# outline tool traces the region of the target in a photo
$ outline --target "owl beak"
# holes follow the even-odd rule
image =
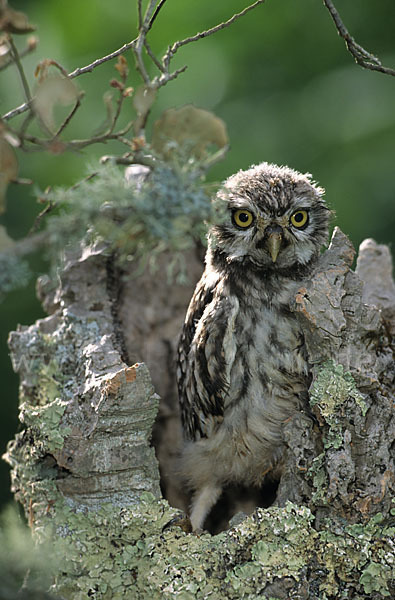
[[[267,247],[274,264],[276,262],[280,249],[282,243],[283,235],[281,228],[276,228],[275,230],[270,232],[267,239]]]

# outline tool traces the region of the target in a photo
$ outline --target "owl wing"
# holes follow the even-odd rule
[[[229,330],[232,326],[232,315],[234,311],[231,300],[220,292],[217,285],[207,285],[204,275],[196,288],[188,310],[178,349],[178,383],[181,415],[185,437],[192,440],[210,436],[222,421],[226,396],[229,388],[229,375],[235,353],[229,346]]]

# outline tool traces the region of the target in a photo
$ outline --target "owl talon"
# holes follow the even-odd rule
[[[185,533],[192,533],[192,525],[189,517],[184,513],[180,513],[182,514],[178,515],[165,524],[162,529],[162,534],[166,530],[174,526],[181,528]]]

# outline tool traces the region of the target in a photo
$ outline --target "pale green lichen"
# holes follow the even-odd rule
[[[329,423],[333,422],[336,412],[349,398],[353,398],[355,402],[359,407],[363,415],[366,415],[367,406],[362,395],[357,388],[354,380],[351,374],[345,370],[343,366],[331,360],[322,364],[314,380],[310,393],[310,402],[312,406],[318,405],[321,413]]]
[[[65,525],[52,534],[55,555],[62,566],[51,591],[62,597],[84,600],[88,597],[98,600],[125,600],[132,597],[137,600],[203,600],[271,598],[265,595],[265,588],[282,577],[292,578],[296,584],[305,578],[307,569],[318,587],[320,600],[350,598],[350,590],[358,593],[352,597],[369,599],[373,590],[377,598],[388,597],[390,579],[393,575],[394,554],[393,533],[377,516],[366,524],[354,524],[335,531],[329,519],[318,532],[313,527],[314,518],[309,509],[289,503],[285,506],[257,510],[236,527],[215,536],[205,534],[198,536],[185,533],[177,527],[162,529],[175,514],[166,501],[156,499],[152,494],[142,493],[140,504],[132,505],[115,512],[112,505],[103,506],[98,512],[75,512],[58,497],[56,508],[57,522],[62,519]]]
[[[76,600],[126,600],[130,598],[138,600],[204,600],[251,600],[265,596],[265,588],[282,577],[292,578],[297,583],[305,578],[307,569],[320,591],[320,600],[349,598],[351,589],[355,598],[370,599],[374,590],[375,598],[387,598],[395,565],[394,531],[379,514],[366,523],[336,526],[328,519],[318,532],[314,527],[314,517],[309,509],[288,502],[285,507],[258,509],[234,528],[214,536],[207,534],[197,536],[185,533],[177,526],[162,529],[176,514],[166,501],[156,499],[152,493],[142,492],[138,503],[118,508],[108,502],[98,510],[76,509],[58,492],[55,479],[45,478],[34,483],[33,498],[34,528],[36,536],[41,542],[51,543],[56,573],[51,591],[57,597]]]
[[[285,508],[274,507],[266,511],[258,509],[255,515],[230,531],[212,537],[208,533],[199,537],[183,533],[177,526],[162,532],[163,527],[175,513],[164,501],[157,501],[153,495],[145,493],[141,498],[141,504],[122,509],[119,515],[114,515],[113,506],[106,506],[96,513],[71,513],[66,508],[67,538],[56,540],[55,547],[59,557],[68,557],[67,576],[58,578],[55,586],[56,592],[66,597],[73,589],[73,598],[96,598],[102,600],[109,598],[128,598],[132,592],[134,598],[194,599],[253,598],[277,577],[284,575],[296,578],[314,549],[314,541],[317,535],[311,524],[313,517],[307,508],[300,508],[288,503]],[[104,525],[109,534],[104,536],[98,534]]]
[[[351,374],[345,370],[343,366],[330,360],[322,364],[314,378],[313,384],[310,390],[310,403],[312,407],[316,406],[320,414],[329,427],[328,433],[324,438],[324,446],[327,447],[339,448],[343,443],[342,426],[341,417],[344,416],[344,405],[351,400],[358,406],[362,414],[365,415],[367,410],[367,406],[362,394],[359,391]]]
[[[387,597],[391,595],[388,589],[387,581],[388,575],[391,571],[391,567],[371,561],[363,571],[359,581],[363,586],[365,593],[370,594],[373,592],[379,592],[382,596]]]
[[[345,446],[345,414],[355,411],[355,405],[362,415],[366,415],[367,405],[363,396],[359,391],[351,374],[345,370],[343,366],[330,359],[317,368],[310,391],[310,404],[318,413],[320,422],[323,426],[323,433],[322,437],[325,450],[337,450]],[[312,500],[314,504],[324,505],[328,503],[328,488],[329,482],[326,467],[327,452],[323,452],[312,460],[308,473],[314,489]]]
[[[354,380],[349,373],[345,372],[343,366],[331,361],[327,361],[320,366],[315,375],[310,391],[310,405],[318,409],[321,419],[327,424],[328,428],[323,438],[325,448],[339,448],[343,443],[343,427],[341,419],[345,404],[351,397],[362,407],[364,407],[363,398],[356,388]],[[322,505],[327,504],[328,478],[325,466],[326,454],[323,452],[313,459],[308,474],[312,481],[314,492],[311,500]]]
[[[41,442],[43,452],[52,452],[63,447],[65,436],[70,433],[71,428],[66,426],[61,426],[61,420],[67,406],[67,402],[59,398],[55,398],[43,406],[38,406],[34,407],[30,406],[26,403],[23,403],[20,408],[20,421],[35,431]]]
[[[395,556],[394,527],[389,527],[385,522],[382,515],[378,513],[366,523],[357,523],[350,525],[346,525],[341,529],[333,526],[332,522],[328,519],[326,526],[319,533],[320,543],[318,547],[320,560],[325,564],[327,575],[320,588],[325,595],[324,597],[347,598],[347,583],[355,586],[358,582],[367,596],[360,596],[370,598],[372,591],[378,592],[380,597],[387,597],[391,595],[389,588],[390,583],[395,584]],[[342,595],[338,592],[343,589]]]
[[[37,439],[38,446],[43,453],[52,452],[63,447],[64,439],[70,432],[70,428],[60,424],[68,402],[62,399],[63,388],[59,379],[61,370],[57,361],[54,357],[46,361],[44,357],[56,352],[54,343],[50,336],[37,335],[35,341],[41,352],[40,358],[31,361],[30,370],[34,383],[34,394],[20,404],[20,421],[29,428]]]
[[[325,453],[321,453],[312,460],[312,463],[308,471],[308,475],[312,481],[314,491],[312,497],[312,502],[315,504],[326,504],[328,485],[328,476],[325,467]]]
[[[41,363],[37,375],[37,380],[39,383],[36,393],[36,398],[40,404],[45,404],[50,402],[59,396],[60,392],[60,384],[56,379],[56,375],[59,376],[59,366],[55,360],[50,360],[49,364]]]

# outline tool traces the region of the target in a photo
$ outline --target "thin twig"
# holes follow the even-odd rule
[[[188,65],[184,65],[184,66],[171,73],[167,72],[169,71],[164,71],[162,75],[157,78],[156,77],[153,81],[153,87],[157,88],[157,89],[163,86],[169,82],[175,79],[188,68]]]
[[[98,172],[93,172],[91,173],[81,180],[77,182],[72,186],[68,189],[73,190],[74,190],[78,188],[81,184],[89,181],[98,175]]]
[[[54,209],[56,205],[53,201],[49,201],[47,205],[36,217],[32,226],[29,231],[28,235],[31,235],[37,232],[41,224],[42,219],[50,212]]]
[[[146,38],[146,34],[150,31],[161,9],[164,5],[167,0],[160,0],[159,4],[156,7],[149,21],[144,34],[143,38],[143,42],[146,52],[158,69],[160,71],[165,75],[170,75],[169,74],[165,67],[155,55],[152,50]],[[180,71],[180,72],[184,71],[186,67]],[[176,76],[179,74],[178,72]]]
[[[74,78],[84,74],[88,72],[92,72],[95,68],[108,61],[124,53],[135,45],[137,37],[136,39],[130,42],[125,44],[117,50],[99,59],[97,59],[84,67],[80,67],[69,73],[68,76],[70,78]],[[27,103],[22,104],[14,109],[3,115],[2,120],[6,121],[27,111],[30,107],[30,102],[25,102]]]
[[[86,146],[98,143],[106,143],[112,140],[125,141],[120,138],[120,133],[113,133],[111,134],[107,133],[102,135],[80,140],[74,140],[62,142],[63,146],[63,150],[80,150],[86,147]],[[42,139],[35,136],[26,135],[24,139],[34,145],[33,147],[25,148],[25,152],[30,152],[39,151],[43,148],[51,147],[55,139]],[[127,141],[126,146],[130,145],[129,141]]]
[[[31,102],[26,102],[8,112],[4,114],[1,118],[1,120],[6,121],[25,112],[30,109]]]
[[[142,0],[138,0],[137,4],[138,12],[138,27],[140,31],[141,29],[143,24],[142,9]]]
[[[167,72],[162,64],[154,54],[146,38],[144,41],[144,46],[148,55],[157,67],[162,73],[163,73]]]
[[[22,64],[20,59],[20,55],[11,35],[9,35],[7,40],[10,46],[11,54],[19,73],[20,77],[24,90],[27,102],[30,102],[32,98],[28,82],[27,81]]]
[[[359,45],[349,33],[332,1],[333,0],[322,0],[328,10],[333,20],[339,35],[345,42],[347,48],[357,63],[364,68],[384,73],[395,77],[395,69],[383,66],[380,59]]]
[[[81,104],[81,99],[82,95],[78,95],[77,99],[74,106],[56,132],[53,137],[54,139],[58,137],[64,130],[67,127],[71,120],[74,116]]]
[[[150,27],[151,20],[153,17],[153,15],[156,11],[156,1],[158,0],[149,0],[149,2],[145,12],[140,30],[140,36],[142,32],[144,34],[145,34],[149,31]]]
[[[133,48],[136,59],[136,67],[142,78],[146,86],[150,86],[151,81],[145,66],[143,58],[143,50],[145,43],[147,32],[149,31],[151,19],[156,7],[156,0],[150,0],[143,18],[141,15],[141,4],[139,1],[139,34],[136,40],[136,43]]]
[[[161,9],[167,0],[160,0],[160,1],[155,10],[149,22],[147,31],[149,31],[152,27],[152,26],[158,15]]]
[[[147,87],[149,86],[151,81],[145,66],[142,56],[142,49],[144,45],[144,41],[145,37],[141,35],[141,39],[138,38],[136,46],[134,47],[134,51],[136,59],[136,69],[140,74],[144,82]]]
[[[19,53],[19,58],[21,59],[35,50],[37,46],[37,41],[35,38],[33,43],[29,42],[28,43],[26,47],[21,51]],[[0,71],[4,70],[9,67],[9,66],[14,64],[14,60],[11,55],[11,57],[0,65]]]
[[[134,120],[129,122],[120,130],[112,134],[112,130],[108,130],[103,134],[86,139],[66,141],[62,142],[63,149],[74,150],[79,150],[89,145],[97,143],[106,143],[107,141],[116,140],[122,143],[128,147],[130,147],[130,141],[124,137],[130,130],[134,124]],[[43,148],[49,148],[57,140],[58,132],[50,138],[39,138],[35,136],[25,134],[21,139],[21,145],[25,152],[32,152],[39,151]],[[33,145],[28,147],[24,146],[24,142],[28,142]],[[69,114],[67,121],[71,118]],[[17,132],[13,132],[17,136]],[[75,106],[73,110],[75,112]]]
[[[160,62],[153,52],[147,41],[146,36],[167,0],[150,0],[143,16],[142,0],[138,0],[139,36],[117,50],[83,67],[78,68],[68,74],[64,72],[65,76],[71,79],[92,71],[97,67],[106,62],[115,58],[131,49],[135,55],[137,68],[146,86],[155,90],[176,78],[179,74],[186,70],[186,65],[172,72],[169,69],[169,63],[178,49],[187,44],[209,36],[227,27],[259,5],[263,4],[266,0],[257,0],[227,20],[207,30],[174,43],[169,49]],[[114,133],[114,129],[120,114],[123,98],[119,99],[117,109],[109,129],[103,134],[88,139],[74,140],[63,143],[64,148],[79,150],[91,144],[102,143],[115,139],[130,147],[130,140],[123,137],[128,133],[135,122],[131,121],[124,129]],[[56,133],[47,139],[41,139],[24,133],[21,143],[26,151],[36,151],[42,148],[49,148],[57,137],[67,126],[80,105],[80,99],[78,99],[74,107]],[[143,50],[145,50],[160,72],[157,77],[150,79],[143,60]],[[3,120],[8,120],[28,110],[32,104],[29,97],[29,101],[7,113],[3,116]],[[140,131],[143,127],[149,113],[147,109]],[[32,146],[25,147],[23,142],[29,142]],[[60,66],[53,61],[54,66]]]
[[[167,52],[162,59],[164,66],[168,69],[170,61],[179,48],[185,45],[209,36],[231,25],[238,19],[246,14],[257,6],[264,3],[266,0],[255,0],[257,1],[248,6],[238,13],[234,14],[231,18],[205,31],[176,42],[171,46],[169,48]]]
[[[122,107],[125,97],[123,91],[124,90],[119,90],[120,94],[118,99],[117,101],[117,105],[116,110],[109,128],[106,133],[109,134],[113,133],[114,130],[119,117],[121,112]]]
[[[97,59],[88,65],[84,67],[78,68],[68,74],[68,78],[74,78],[79,76],[88,72],[92,72],[96,67],[124,53],[128,50],[133,48],[136,42],[137,38],[128,43],[124,44],[121,48],[99,59]]]
[[[18,177],[12,180],[13,185],[14,184],[21,185],[31,185],[35,182],[31,179]]]
[[[130,148],[130,140],[128,140],[123,137],[129,132],[133,125],[134,121],[130,121],[123,129],[117,132],[113,133],[105,133],[105,134],[84,140],[72,140],[65,143],[68,148],[75,149],[81,149],[91,144],[98,143],[105,143],[108,141],[115,139],[123,143]]]
[[[229,144],[227,144],[214,153],[210,155],[207,159],[202,162],[202,168],[206,170],[209,170],[212,166],[218,162],[222,161],[229,150]]]
[[[23,139],[29,125],[34,118],[35,116],[33,111],[29,111],[25,118],[24,119],[22,124],[19,130],[18,134],[17,134],[23,144]]]
[[[74,78],[92,71],[97,67],[108,61],[113,59],[131,49],[135,51],[139,36],[133,40],[125,44],[120,48],[109,54],[94,61],[86,66],[77,68],[68,74],[68,78]],[[266,0],[258,0],[256,2],[239,13],[235,14],[231,19],[207,31],[177,43],[177,46],[169,60],[170,61],[176,50],[180,47],[186,44],[208,36],[215,32],[228,26],[236,20],[258,5],[264,3]],[[26,102],[6,113],[2,116],[2,120],[7,121],[29,110],[30,106],[30,102]],[[166,80],[162,77],[159,79],[160,83],[159,87],[164,84],[173,79],[187,67],[185,67],[168,76]],[[150,15],[147,25],[148,28],[154,13],[154,9]],[[161,70],[162,74],[166,69],[164,66]],[[168,50],[174,49],[175,44]]]
[[[57,61],[53,59],[48,59],[44,61],[42,61],[47,63],[47,66],[55,66],[62,74],[65,78],[68,78],[69,76],[66,69]]]
[[[138,152],[128,153],[127,155],[119,156],[103,156],[100,161],[102,165],[111,162],[121,165],[130,165],[137,164],[147,166],[153,168],[157,165],[158,161],[154,157],[142,153],[137,151]]]

